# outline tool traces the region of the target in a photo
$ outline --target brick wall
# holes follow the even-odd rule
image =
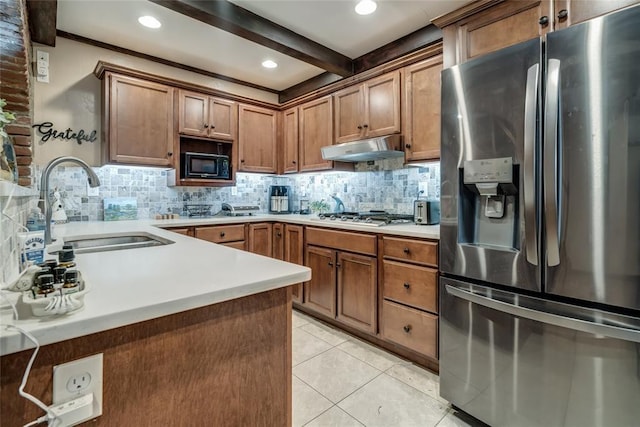
[[[26,8],[26,0],[0,0],[0,98],[6,99],[7,103],[4,111],[10,111],[15,113],[17,120],[6,128],[8,134],[13,137],[17,158],[20,185],[31,186],[31,173],[32,155],[31,132],[32,116],[30,96],[31,92],[29,73],[31,51]]]

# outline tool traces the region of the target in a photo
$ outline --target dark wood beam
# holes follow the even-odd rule
[[[155,3],[192,18],[216,27],[274,50],[341,76],[349,76],[353,74],[351,58],[341,54],[262,17],[225,0],[210,1],[194,0],[149,0]]]
[[[57,15],[57,0],[27,0],[27,9],[30,35],[31,41],[55,47]]]
[[[238,84],[273,93],[280,93],[277,90],[241,80],[227,76],[194,67],[139,52],[102,42],[64,31],[58,29],[57,36],[61,37],[102,48],[129,55],[162,64],[199,74],[218,79]]]
[[[442,40],[442,31],[433,24],[428,25],[392,42],[389,43],[373,51],[354,59],[354,73],[357,74],[427,46]]]
[[[281,91],[279,94],[279,103],[284,103],[305,94],[342,79],[342,77],[333,73],[325,72]]]

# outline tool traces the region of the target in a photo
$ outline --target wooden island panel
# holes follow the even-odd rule
[[[266,292],[45,346],[41,348],[30,375],[26,390],[50,405],[52,398],[52,366],[100,353],[104,353],[103,396],[103,415],[91,422],[98,426],[153,425],[187,426],[198,425],[225,426],[292,426],[291,390],[291,298],[290,287]],[[1,357],[0,410],[3,426],[21,426],[43,415],[41,410],[18,394],[18,389],[32,349]]]

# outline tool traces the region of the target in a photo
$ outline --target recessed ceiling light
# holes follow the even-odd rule
[[[262,66],[266,68],[275,68],[279,65],[277,63],[271,60],[266,60],[262,62]]]
[[[155,17],[149,16],[142,16],[138,18],[138,22],[142,25],[146,27],[156,29],[161,27],[161,23]]]
[[[367,15],[372,13],[376,10],[377,6],[376,2],[372,0],[361,0],[355,7],[356,14],[357,13],[361,15]]]

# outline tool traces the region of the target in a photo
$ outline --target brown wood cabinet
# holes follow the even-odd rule
[[[330,96],[326,96],[306,103],[299,107],[299,125],[300,133],[299,135],[300,171],[328,170],[333,168],[333,162],[322,159],[321,147],[328,146],[333,144],[333,98]]]
[[[154,166],[174,166],[174,124],[173,113],[174,89],[169,86],[106,71],[103,82],[103,130],[104,134],[103,163],[112,163]]]
[[[246,249],[245,228],[245,224],[236,224],[234,225],[207,226],[195,227],[195,237],[201,239],[231,247],[244,250]]]
[[[298,172],[299,150],[299,129],[298,108],[294,107],[283,112],[282,117],[282,135],[283,141],[282,145],[283,157],[283,173],[293,173]]]
[[[248,249],[250,252],[270,257],[273,255],[273,227],[272,223],[248,223]]]
[[[442,69],[442,54],[424,61],[405,67],[402,71],[404,89],[403,106],[403,127],[405,158],[406,162],[440,159],[440,137],[441,85],[440,76]]]
[[[284,231],[285,225],[282,223],[273,223],[272,226],[272,257],[279,260],[284,260],[284,243],[285,245]]]
[[[284,256],[282,260],[300,265],[304,265],[304,227],[299,225],[285,224],[283,228],[284,236]],[[303,284],[297,284],[292,289],[292,301],[299,303],[303,303]]]
[[[305,264],[312,269],[312,279],[304,285],[304,305],[312,310],[365,332],[375,334],[377,330],[377,252],[375,235],[363,234],[307,227],[305,257]]]
[[[177,227],[175,228],[165,228],[169,231],[171,231],[180,234],[192,237],[194,237],[195,231],[193,227]]]
[[[219,98],[212,97],[205,94],[183,90],[180,90],[178,95],[179,133],[185,135],[215,139],[228,140],[235,140],[237,131],[237,105],[235,102]]]
[[[382,266],[383,274],[381,286],[382,294],[382,311],[380,325],[381,335],[383,339],[422,354],[433,359],[437,359],[438,293],[438,277],[437,262],[438,242],[404,238],[384,236],[382,240],[383,244],[383,255]]]
[[[239,104],[238,145],[238,154],[239,158],[238,171],[251,172],[277,173],[277,113],[275,110],[243,104]]]
[[[480,0],[436,19],[434,23],[443,30],[444,55],[444,67],[448,67],[511,45],[544,35],[549,32],[599,16],[639,2],[634,0],[507,0],[499,2],[488,0]]]
[[[335,124],[334,129],[335,135],[334,142],[339,143],[401,132],[400,107],[400,71],[393,71],[360,84],[340,90],[333,95],[335,106]]]

